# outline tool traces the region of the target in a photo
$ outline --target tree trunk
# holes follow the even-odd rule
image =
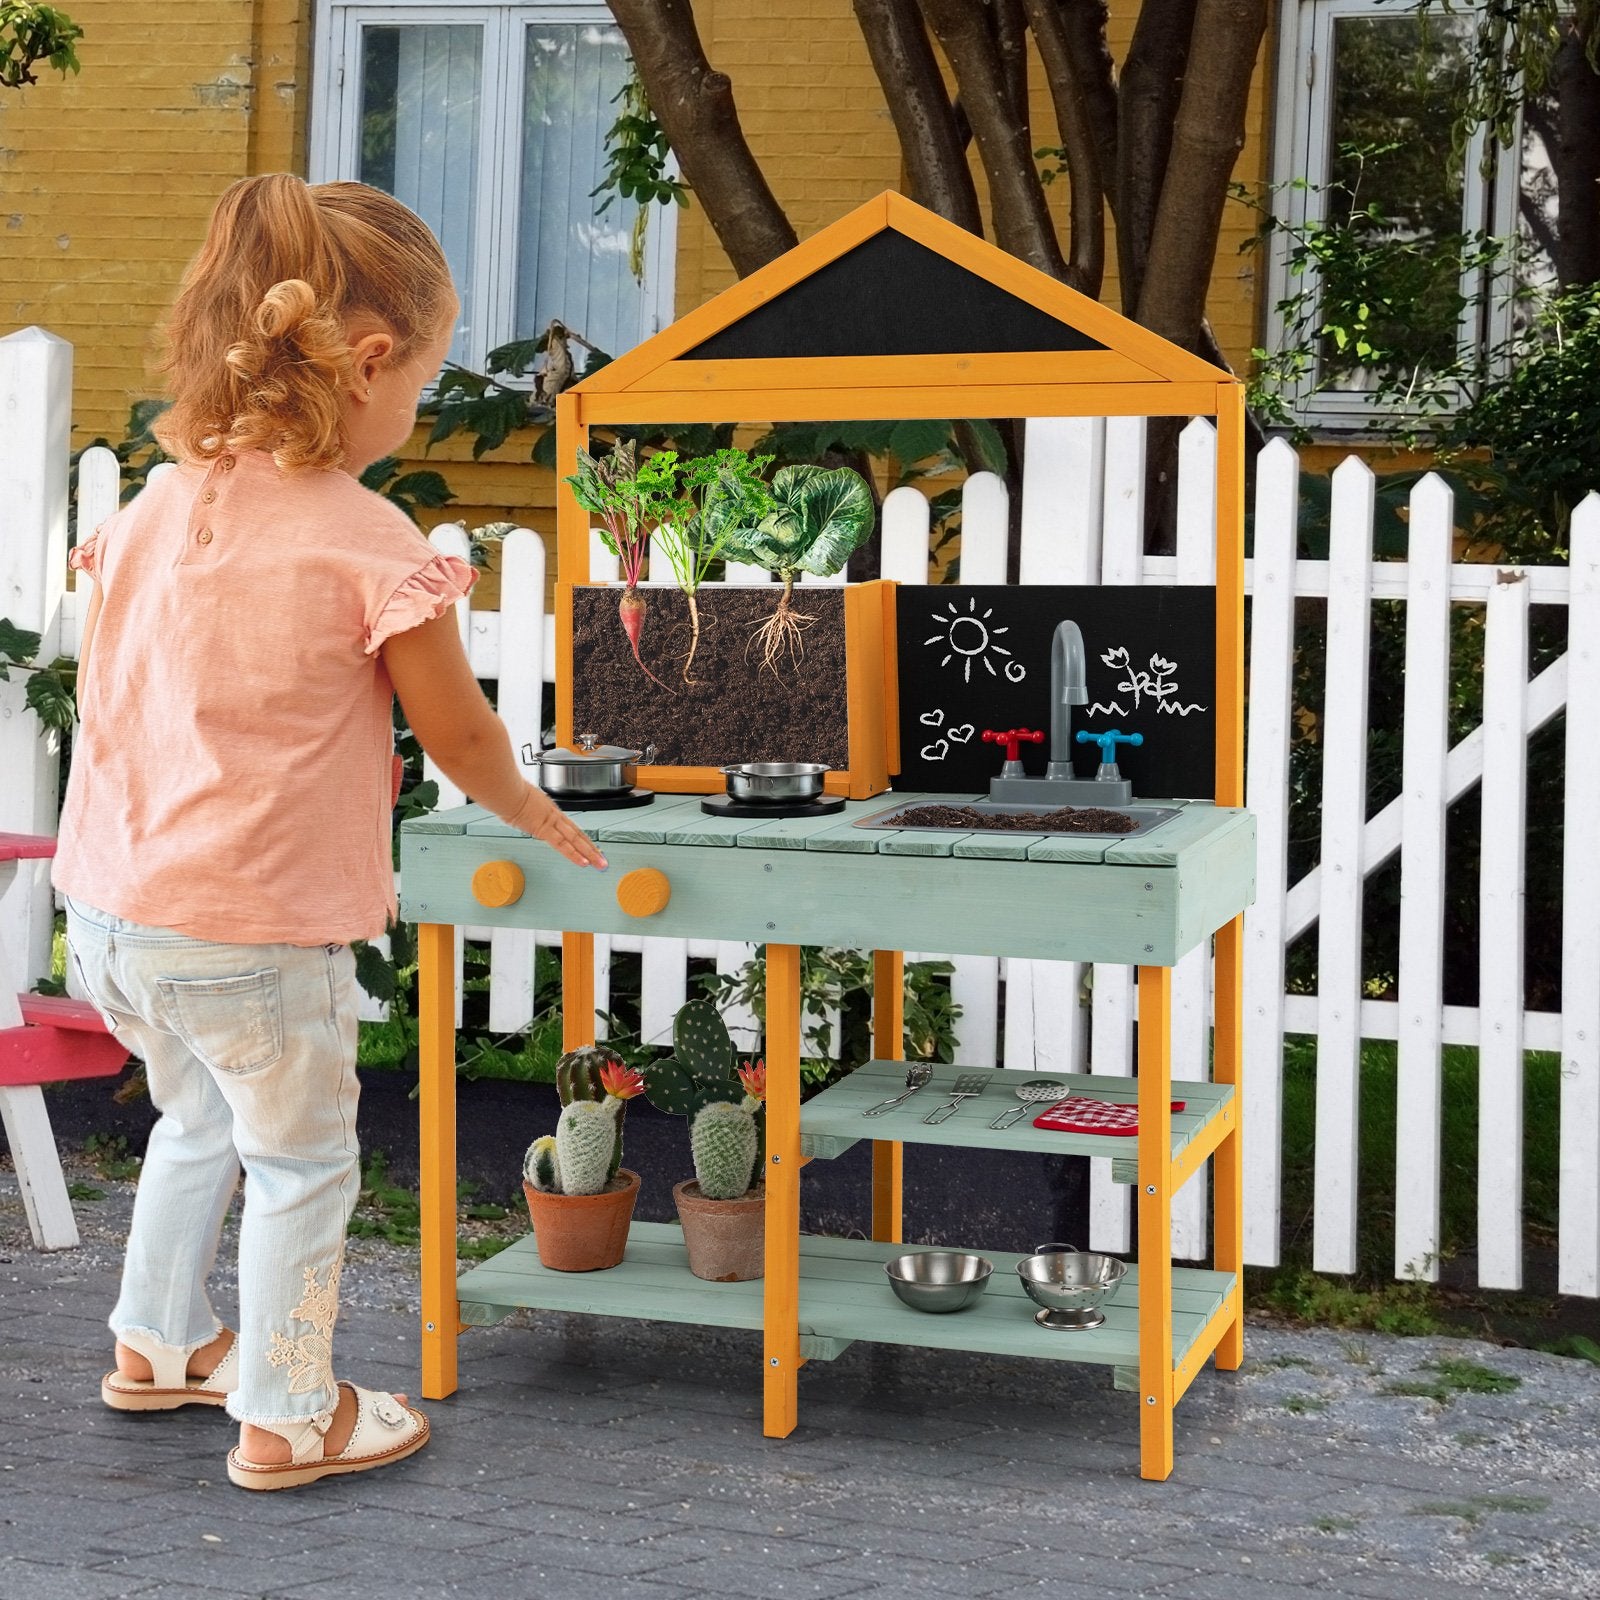
[[[996,241],[1006,251],[1059,279],[1068,279],[1067,265],[1051,221],[1024,124],[1012,113],[1010,93],[986,10],[965,0],[919,0],[920,7],[957,80],[989,182]]]
[[[1197,0],[1194,37],[1136,313],[1139,323],[1185,348],[1193,348],[1204,316],[1228,184],[1244,140],[1244,119],[1255,62],[1266,24],[1267,0]]]
[[[1197,0],[1144,0],[1118,86],[1117,170],[1114,190],[1120,300],[1126,314],[1133,317],[1142,291],[1152,234],[1168,164],[1171,139],[1185,71]]]
[[[982,238],[983,218],[964,150],[971,131],[961,126],[949,99],[924,24],[913,0],[853,0],[855,13],[897,133],[912,199]]]
[[[702,47],[689,0],[612,0],[610,9],[625,38],[653,112],[659,120],[686,179],[737,273],[742,277],[782,255],[799,240],[779,206],[742,133],[729,77],[712,69]]]
[[[1572,288],[1600,280],[1600,140],[1600,74],[1588,62],[1586,41],[1577,24],[1570,24],[1553,64],[1550,89],[1556,101],[1555,118],[1556,136],[1548,151],[1557,182],[1558,208],[1554,265],[1563,288]]]
[[[1101,165],[1101,148],[1093,122],[1093,99],[1079,80],[1077,65],[1056,0],[1024,0],[1050,87],[1070,185],[1070,281],[1083,292],[1098,300],[1103,284],[1105,257],[1105,188]]]

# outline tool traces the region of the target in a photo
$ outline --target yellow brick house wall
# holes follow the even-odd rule
[[[314,0],[75,0],[69,11],[84,28],[81,77],[50,78],[0,102],[0,331],[39,322],[76,346],[75,426],[78,438],[120,437],[130,401],[151,392],[152,333],[219,191],[241,175],[272,170],[305,171]],[[898,142],[848,0],[695,0],[708,57],[732,77],[743,127],[781,205],[803,239],[883,189],[901,185]],[[461,439],[423,452],[421,431],[408,453],[445,473],[458,498],[428,520],[515,520],[553,532],[553,480],[528,464],[528,441],[519,438],[475,463]],[[1219,339],[1236,366],[1247,361],[1258,316],[1258,287],[1238,247],[1251,228],[1250,213],[1230,203],[1217,256],[1210,310]],[[734,272],[697,206],[679,215],[674,297],[680,315],[727,286]],[[1266,68],[1254,84],[1239,177],[1256,179],[1265,168]],[[1035,145],[1057,144],[1048,94],[1036,75],[1031,96]],[[1137,0],[1113,0],[1112,52],[1124,55],[1137,11]],[[1058,183],[1049,201],[1064,220],[1069,195]],[[1104,298],[1117,304],[1113,256]]]

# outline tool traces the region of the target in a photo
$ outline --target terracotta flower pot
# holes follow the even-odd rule
[[[697,1277],[714,1282],[754,1281],[764,1276],[764,1228],[765,1188],[759,1185],[737,1200],[715,1200],[705,1197],[694,1179],[675,1184],[673,1194],[682,1224],[690,1269]]]
[[[523,1185],[541,1263],[548,1269],[566,1272],[592,1271],[617,1266],[623,1257],[640,1182],[638,1173],[622,1168],[604,1191],[591,1195],[565,1195],[538,1190],[525,1180]]]

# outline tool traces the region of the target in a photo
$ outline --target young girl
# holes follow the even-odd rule
[[[399,510],[358,484],[359,473],[409,438],[421,389],[442,365],[459,307],[442,250],[421,220],[379,190],[272,175],[238,182],[221,198],[171,314],[165,370],[173,402],[159,435],[178,463],[76,549],[73,564],[96,579],[79,655],[81,720],[53,878],[67,900],[70,947],[85,989],[146,1068],[156,1109],[115,1310],[116,1368],[103,1379],[104,1402],[123,1411],[224,1404],[241,1426],[229,1478],[251,1490],[286,1487],[395,1462],[427,1442],[428,1422],[402,1397],[335,1382],[332,1358],[344,1235],[358,1192],[355,939],[381,935],[395,910],[391,861],[392,695],[437,766],[479,803],[581,866],[606,866],[595,845],[520,773],[506,733],[475,684],[450,610],[474,579],[464,562],[437,553]],[[237,1336],[218,1326],[205,1287],[241,1164],[245,1175]]]

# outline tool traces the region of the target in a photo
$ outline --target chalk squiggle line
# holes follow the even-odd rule
[[[1158,707],[1158,712],[1162,714],[1174,714],[1185,717],[1196,711],[1204,712],[1207,708],[1197,703],[1193,703],[1186,705],[1179,705],[1170,701],[1162,701]]]
[[[1124,716],[1128,714],[1120,703],[1113,702],[1108,704],[1096,703],[1088,708],[1084,715],[1090,717],[1099,714]]]

